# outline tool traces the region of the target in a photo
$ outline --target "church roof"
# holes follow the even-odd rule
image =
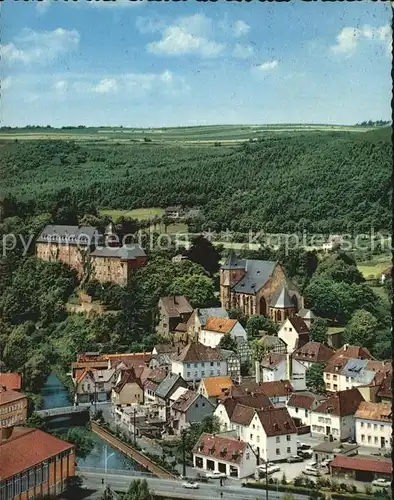
[[[271,307],[276,308],[287,308],[294,307],[294,305],[290,297],[288,292],[287,287],[282,287],[282,288],[273,298],[271,303]]]
[[[258,292],[271,277],[272,274],[277,263],[274,261],[250,260],[246,260],[242,261],[239,261],[244,263],[243,267],[245,270],[245,275],[233,288],[233,292],[239,293],[254,294]]]
[[[243,259],[238,259],[233,250],[230,250],[230,252],[225,262],[221,268],[223,270],[237,269],[238,268],[244,269],[246,261]]]
[[[309,309],[303,308],[296,314],[300,317],[304,319],[315,319],[316,317],[314,313]]]

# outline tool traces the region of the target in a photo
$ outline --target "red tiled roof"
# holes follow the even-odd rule
[[[321,413],[330,414],[342,417],[353,415],[355,414],[360,404],[364,399],[357,388],[353,388],[345,391],[339,391],[329,396],[328,398],[315,408],[314,413]]]
[[[388,377],[383,379],[380,388],[377,393],[377,396],[380,397],[388,398],[392,399],[392,375]]]
[[[261,382],[259,385],[259,388],[261,392],[270,398],[275,397],[287,396],[294,391],[294,390],[289,380],[282,380],[280,381]]]
[[[355,415],[356,418],[392,423],[392,411],[390,403],[375,403],[362,401],[360,404]]]
[[[250,448],[246,443],[235,438],[226,437],[210,434],[203,433],[200,437],[197,443],[193,449],[194,454],[202,455],[224,461],[228,462],[237,463],[237,464],[241,462],[243,456],[248,449],[252,452]]]
[[[295,330],[298,334],[303,333],[309,333],[309,329],[307,325],[304,320],[300,317],[295,315],[295,316],[288,318]]]
[[[257,410],[257,414],[267,436],[277,436],[297,433],[297,429],[292,418],[286,408],[272,408],[267,410]]]
[[[363,347],[352,345],[346,344],[334,353],[330,360],[330,362],[338,358],[343,357],[357,359],[369,359],[373,360],[375,358],[371,354],[368,349]]]
[[[179,317],[183,314],[188,314],[193,312],[193,309],[185,296],[170,296],[166,297],[161,297],[160,301],[168,316],[168,317],[173,318]]]
[[[208,397],[217,397],[223,395],[224,391],[227,390],[233,386],[233,383],[230,376],[220,376],[218,377],[209,377],[202,379],[201,383],[204,387]]]
[[[310,410],[313,406],[316,401],[316,397],[315,395],[311,393],[312,394],[293,393],[290,398],[287,404],[287,406],[296,407]]]
[[[15,401],[23,399],[28,397],[26,395],[17,391],[11,390],[7,390],[0,387],[0,405],[11,403]]]
[[[174,411],[182,412],[186,412],[188,409],[199,396],[199,394],[193,391],[189,390],[188,390],[181,395],[180,395],[178,399],[175,401],[171,407]]]
[[[337,455],[334,459],[330,464],[330,468],[337,468],[360,471],[365,471],[383,474],[392,474],[393,468],[392,461],[389,459],[379,458],[375,458],[364,456],[350,457],[342,455]]]
[[[299,361],[320,362],[327,362],[333,355],[335,351],[331,348],[319,342],[310,341],[295,350],[292,356],[294,360],[295,359]]]
[[[19,391],[21,389],[22,379],[20,374],[18,373],[0,373],[0,386],[5,386],[7,389]]]
[[[237,320],[233,319],[217,317],[212,317],[212,316],[207,319],[204,329],[210,331],[219,333],[228,334],[233,329],[237,322]]]
[[[261,362],[261,366],[264,368],[269,368],[273,369],[283,361],[286,361],[286,354],[280,353],[272,353],[266,356],[265,356]]]
[[[121,378],[120,382],[116,385],[114,389],[116,393],[120,393],[125,386],[125,385],[130,384],[134,384],[138,385],[138,387],[142,389],[142,384],[139,378],[136,377],[135,371],[133,369],[129,370],[124,370],[121,375]]]
[[[6,441],[0,444],[0,476],[2,480],[28,469],[33,466],[38,464],[64,451],[74,448],[73,445],[40,430],[32,428],[15,428],[10,438]]]

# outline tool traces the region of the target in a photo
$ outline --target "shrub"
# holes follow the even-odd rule
[[[286,485],[287,483],[287,479],[285,474],[284,472],[282,476],[281,483],[282,485]]]
[[[372,486],[370,485],[366,485],[365,488],[365,492],[367,495],[371,495],[373,491]]]

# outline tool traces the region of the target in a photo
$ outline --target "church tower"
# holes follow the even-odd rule
[[[222,307],[227,310],[231,309],[232,305],[231,296],[231,290],[233,286],[237,283],[245,276],[246,270],[246,260],[239,260],[236,256],[232,249],[220,270],[220,298]]]
[[[289,294],[287,287],[283,286],[278,293],[274,296],[270,306],[270,318],[276,323],[283,323],[286,319],[295,315],[296,311],[296,307]]]

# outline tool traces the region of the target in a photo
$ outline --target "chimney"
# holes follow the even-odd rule
[[[259,384],[261,380],[260,365],[259,361],[256,360],[255,363],[255,371],[256,383]]]
[[[292,361],[290,357],[290,354],[287,354],[286,357],[286,367],[287,379],[290,381],[292,377]]]
[[[8,440],[12,435],[14,428],[14,426],[9,426],[11,427],[2,427],[1,430],[1,442],[4,442]]]

